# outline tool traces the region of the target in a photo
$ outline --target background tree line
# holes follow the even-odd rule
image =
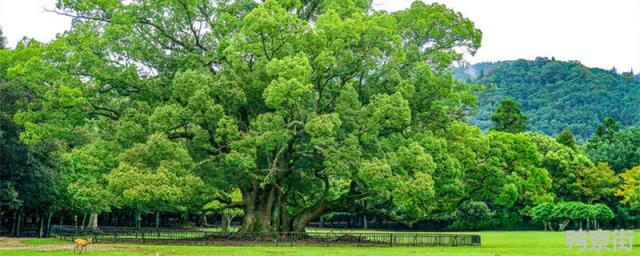
[[[637,126],[640,120],[640,82],[636,78],[633,71],[621,72],[614,69],[606,70],[595,68],[588,68],[576,61],[562,61],[541,57],[534,60],[501,61],[494,63],[464,64],[452,69],[457,78],[466,81],[471,81],[486,85],[487,89],[478,95],[478,109],[470,114],[470,122],[486,130],[492,127],[491,116],[502,99],[511,98],[518,102],[528,117],[527,124],[530,130],[555,136],[568,127],[580,142],[585,142],[594,135],[595,127],[606,117],[613,117],[622,127]]]

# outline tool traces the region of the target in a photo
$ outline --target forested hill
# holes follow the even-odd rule
[[[640,125],[640,83],[631,72],[619,74],[614,69],[610,71],[596,68],[588,68],[578,62],[570,61],[558,61],[546,58],[538,58],[534,60],[503,61],[495,63],[481,63],[473,65],[464,65],[453,70],[457,79],[491,85],[485,92],[479,95],[477,112],[469,118],[471,122],[486,130],[492,126],[490,118],[502,98],[509,97],[518,102],[528,117],[527,130],[539,131],[554,136],[568,126],[579,140],[584,140],[590,137],[598,124],[607,116],[611,116],[624,126]]]

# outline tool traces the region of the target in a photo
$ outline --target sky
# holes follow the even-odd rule
[[[640,71],[640,0],[482,0],[423,0],[428,3],[442,3],[470,18],[483,33],[482,46],[474,56],[466,56],[466,60],[472,63],[486,61],[509,60],[522,58],[533,59],[538,56],[551,57],[561,60],[577,60],[587,66],[608,69],[615,67],[620,71],[627,71],[633,68],[636,72]],[[55,0],[0,0],[0,26],[8,40],[9,46],[13,46],[24,36],[47,42],[54,39],[57,35],[70,27],[71,22],[70,18],[44,11],[54,8]],[[407,9],[414,0],[374,0],[374,9],[393,11]]]

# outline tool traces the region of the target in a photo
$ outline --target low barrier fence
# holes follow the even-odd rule
[[[214,231],[183,229],[167,229],[104,227],[93,229],[87,228],[83,229],[72,226],[62,226],[54,225],[51,231],[51,235],[62,239],[72,240],[76,238],[91,238],[94,243],[175,243],[186,244],[190,243],[201,244],[216,244],[233,245],[260,244],[287,245],[292,246],[296,244],[336,246],[341,245],[364,246],[480,246],[481,240],[479,235],[463,234],[437,234],[415,233],[341,232],[248,232],[225,233]]]

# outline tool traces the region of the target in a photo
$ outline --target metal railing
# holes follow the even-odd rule
[[[83,229],[72,226],[63,226],[53,225],[50,235],[63,239],[72,240],[76,238],[92,238],[94,243],[149,243],[208,244],[235,245],[258,244],[270,244],[278,246],[283,245],[292,246],[297,244],[335,246],[345,245],[358,246],[480,246],[481,240],[479,235],[463,234],[438,234],[416,233],[345,232],[247,232],[227,233],[202,230],[138,228],[104,227],[93,229]]]

